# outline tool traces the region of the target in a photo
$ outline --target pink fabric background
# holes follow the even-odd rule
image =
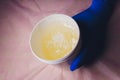
[[[108,47],[106,50],[105,54],[102,59],[100,59],[97,63],[92,66],[87,68],[83,67],[73,72],[72,73],[69,69],[69,65],[65,63],[58,65],[49,65],[42,63],[35,58],[31,53],[31,51],[29,45],[29,37],[34,25],[41,19],[46,16],[55,13],[61,13],[66,14],[72,16],[84,10],[90,6],[91,4],[91,0],[1,0],[0,3],[0,80],[120,80],[120,1],[119,1],[114,14],[110,22],[109,27],[108,43]]]

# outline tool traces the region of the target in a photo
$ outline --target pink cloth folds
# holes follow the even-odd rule
[[[82,68],[72,72],[69,69],[69,65],[65,63],[58,65],[48,65],[41,62],[34,57],[31,52],[29,45],[29,41],[30,33],[37,22],[38,21],[44,17],[51,14],[56,13],[61,13],[66,14],[72,16],[85,9],[90,6],[91,2],[91,0],[44,0],[1,0],[0,3],[0,80],[104,80],[101,78],[105,78],[105,80],[109,79],[109,76],[112,75],[115,79],[113,80],[118,80],[119,76],[118,77],[115,72],[114,74],[110,69],[106,70],[109,72],[111,71],[111,74],[103,73],[99,71],[100,69],[101,68],[97,66],[100,65],[105,65],[101,62],[103,61],[100,61],[93,67],[89,69],[87,68]],[[118,30],[120,30],[120,27],[118,27]],[[118,11],[120,12],[120,8]],[[110,76],[110,78],[111,80],[112,78]],[[120,42],[120,37],[119,40]],[[115,56],[118,57],[120,56]]]

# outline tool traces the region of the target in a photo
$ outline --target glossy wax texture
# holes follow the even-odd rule
[[[88,65],[92,63],[101,56],[104,50],[105,46],[106,35],[107,29],[107,24],[112,14],[115,4],[117,0],[93,0],[92,5],[86,10],[74,16],[73,17],[73,18],[78,24],[81,30],[82,42],[82,48],[79,54],[72,62],[70,68],[71,71],[73,71],[77,69],[81,66],[86,65]]]
[[[77,43],[78,37],[79,39],[77,31],[76,32],[75,28],[71,28],[70,25],[65,24],[67,23],[50,23],[42,26],[40,25],[37,26],[32,35],[32,39],[31,41],[32,45],[31,43],[32,48],[36,55],[44,59],[49,60],[56,60],[62,58],[71,52],[72,49],[74,49],[74,47]]]

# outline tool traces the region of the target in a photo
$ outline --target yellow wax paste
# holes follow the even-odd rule
[[[54,23],[50,24],[42,25],[42,28],[41,25],[37,25],[36,29],[34,30],[32,35],[31,42],[32,49],[37,56],[47,60],[55,60],[61,58],[62,58],[68,54],[73,50],[77,43],[79,36],[78,32],[77,32],[76,28],[73,27],[67,24],[63,23]]]

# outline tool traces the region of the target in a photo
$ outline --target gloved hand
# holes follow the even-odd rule
[[[87,65],[91,64],[92,63],[102,55],[102,53],[104,53],[105,44],[107,29],[107,25],[109,20],[112,15],[115,5],[117,1],[118,0],[93,0],[92,5],[86,10],[74,16],[73,15],[73,19],[78,23],[81,33],[82,41],[82,47],[80,52],[77,56],[72,62],[70,68],[72,71],[80,67],[80,66]]]

